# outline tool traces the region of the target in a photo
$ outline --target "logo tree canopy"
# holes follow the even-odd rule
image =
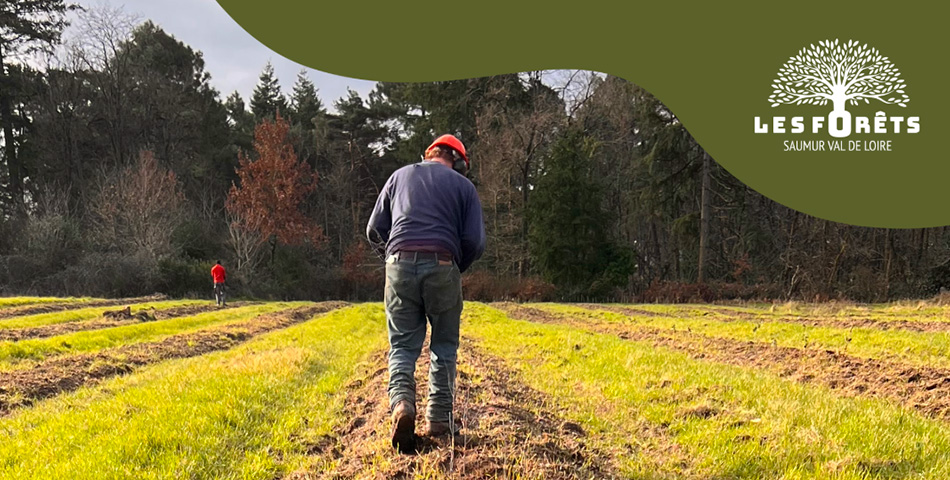
[[[773,84],[774,92],[768,97],[773,107],[783,104],[802,104],[825,105],[831,100],[834,111],[844,111],[847,101],[856,106],[861,99],[868,104],[871,98],[887,104],[895,104],[905,107],[909,99],[904,90],[904,83],[896,66],[876,49],[852,40],[845,43],[827,40],[801,50],[784,64]]]

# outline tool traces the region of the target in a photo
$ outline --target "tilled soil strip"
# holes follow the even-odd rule
[[[802,349],[778,346],[766,343],[708,337],[680,330],[674,331],[626,324],[616,324],[572,317],[514,304],[492,304],[513,317],[541,323],[565,324],[595,332],[612,334],[627,340],[650,342],[656,347],[662,347],[685,353],[692,358],[763,370],[803,383],[815,383],[835,390],[847,396],[861,396],[882,398],[899,403],[934,418],[950,419],[950,370],[903,364],[891,361],[861,358],[823,349]]]
[[[70,310],[108,306],[161,301],[168,298],[164,295],[152,295],[148,296],[120,299],[115,299],[97,300],[86,302],[54,303],[50,303],[35,305],[29,305],[0,309],[0,319]]]
[[[4,414],[17,407],[31,404],[35,401],[73,390],[101,379],[129,372],[138,367],[168,359],[191,357],[219,350],[229,349],[258,335],[308,320],[314,315],[346,306],[346,302],[323,302],[317,304],[285,311],[261,315],[248,321],[185,334],[174,335],[155,342],[128,345],[89,354],[80,354],[58,357],[42,362],[31,368],[0,373],[0,414]]]
[[[453,445],[450,438],[420,438],[418,453],[414,455],[399,454],[391,447],[389,438],[391,425],[386,388],[387,377],[384,351],[377,355],[366,375],[346,386],[346,421],[335,435],[309,447],[310,454],[322,457],[315,468],[329,468],[325,471],[293,472],[284,480],[374,478],[415,478],[440,472],[447,477],[463,479],[503,478],[572,479],[608,479],[621,477],[615,466],[616,458],[591,446],[588,435],[580,425],[564,420],[544,407],[553,403],[545,395],[520,383],[499,360],[463,344],[461,361],[469,363],[459,373],[455,410],[462,428]],[[417,390],[425,393],[429,355],[424,351],[417,369]],[[671,444],[668,454],[678,448],[660,427],[649,433],[653,438],[642,443]],[[420,434],[424,427],[425,398],[417,403],[416,431]],[[628,445],[622,454],[629,454],[640,447]],[[653,457],[664,461],[669,459],[668,455],[659,454]],[[379,462],[379,456],[390,456],[390,462]]]
[[[117,320],[102,318],[92,320],[67,322],[58,324],[12,329],[0,329],[0,341],[17,341],[25,339],[43,338],[81,331],[104,329],[143,322],[137,318],[121,319]],[[223,309],[210,303],[209,305],[188,305],[160,310],[152,309],[141,310],[154,316],[156,320],[160,320],[193,315],[214,310]],[[246,302],[235,302],[223,308],[232,308],[246,305]]]
[[[714,312],[710,311],[710,320],[726,322],[740,320],[762,323],[777,322],[797,324],[810,327],[835,328],[841,329],[864,328],[883,330],[899,330],[921,332],[950,332],[950,321],[926,320],[883,320],[866,317],[849,318],[809,317],[757,317],[746,312],[734,312],[720,311]],[[578,304],[578,307],[611,311],[629,316],[661,316],[675,318],[676,315],[652,312],[634,308],[614,305]]]
[[[869,318],[850,318],[844,319],[780,317],[768,320],[789,323],[793,323],[811,327],[836,328],[840,329],[861,328],[884,330],[899,330],[931,333],[950,332],[950,322],[943,321],[921,320],[914,321],[904,320],[880,320]]]

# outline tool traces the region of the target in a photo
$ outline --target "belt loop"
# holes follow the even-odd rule
[[[419,252],[417,251],[415,252],[413,252],[413,263],[418,263],[418,256]]]

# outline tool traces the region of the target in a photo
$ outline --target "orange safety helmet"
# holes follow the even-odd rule
[[[457,151],[461,156],[465,163],[466,169],[470,168],[470,162],[467,156],[465,148],[461,141],[451,134],[446,134],[437,138],[425,151],[425,155],[427,156],[430,150],[437,146],[443,145],[451,148]]]

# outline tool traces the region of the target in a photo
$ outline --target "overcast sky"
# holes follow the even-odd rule
[[[374,86],[374,82],[338,76],[305,67],[281,56],[262,44],[249,34],[224,11],[215,0],[77,0],[84,7],[106,6],[112,8],[121,8],[124,12],[137,15],[142,22],[148,19],[159,25],[167,32],[194,49],[202,52],[212,83],[224,99],[236,89],[247,102],[267,61],[273,64],[284,94],[289,94],[300,70],[304,68],[318,89],[318,93],[324,104],[331,109],[334,102],[345,95],[348,87],[356,91],[365,99]]]

